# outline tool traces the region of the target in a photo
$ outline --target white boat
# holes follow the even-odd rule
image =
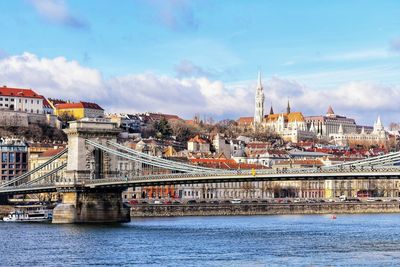
[[[16,206],[14,211],[10,212],[8,216],[4,217],[3,216],[3,221],[8,222],[47,222],[52,220],[52,210],[48,209],[41,205],[28,205],[24,206]]]

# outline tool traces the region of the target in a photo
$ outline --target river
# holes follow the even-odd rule
[[[1,240],[0,253],[0,266],[85,266],[89,265],[104,266],[130,266],[134,265],[153,266],[280,266],[284,265],[297,266],[345,266],[352,265],[375,266],[400,266],[400,214],[365,214],[363,215],[339,215],[336,220],[327,215],[289,216],[258,216],[192,217],[134,219],[131,223],[119,225],[59,225],[32,223],[0,223],[0,236]]]

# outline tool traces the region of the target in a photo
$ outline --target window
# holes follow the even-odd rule
[[[9,162],[15,162],[15,153],[10,153],[9,156]]]
[[[5,107],[8,107],[8,104],[5,104]]]
[[[14,99],[12,98],[9,100],[12,102],[14,102]]]
[[[19,99],[19,103],[21,103],[21,99]]]
[[[3,104],[0,104],[0,106],[3,106]]]
[[[2,154],[2,162],[7,162],[7,154],[8,153],[4,152]]]
[[[10,169],[14,169],[14,164],[10,164],[9,167]]]
[[[31,100],[31,104],[33,104],[33,100]]]
[[[5,98],[5,101],[8,101],[8,98]]]
[[[37,104],[39,104],[39,100],[37,100]]]
[[[25,98],[25,103],[27,103],[27,100]]]
[[[21,153],[16,153],[16,162],[20,162],[21,160]]]
[[[0,98],[0,101],[3,101],[3,98]]]
[[[2,174],[7,174],[7,170],[2,170]]]
[[[2,164],[2,169],[3,169],[7,168],[7,164]]]
[[[9,174],[12,175],[14,174],[14,170],[9,170]]]
[[[22,163],[26,163],[27,161],[27,155],[28,154],[24,153],[22,155]],[[23,168],[26,168],[26,165],[24,164]]]

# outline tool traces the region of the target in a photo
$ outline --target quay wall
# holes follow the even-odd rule
[[[187,216],[221,216],[244,215],[279,215],[302,214],[352,214],[375,213],[400,213],[400,203],[385,202],[381,203],[301,203],[279,204],[270,204],[266,203],[260,204],[204,204],[182,205],[135,205],[131,207],[131,217],[164,217]]]
[[[1,221],[3,217],[7,216],[13,209],[13,206],[7,205],[0,205],[0,221]]]

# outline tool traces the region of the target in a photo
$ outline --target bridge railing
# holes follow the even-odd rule
[[[207,177],[242,176],[257,176],[268,175],[285,174],[285,176],[292,174],[294,175],[303,174],[330,174],[352,173],[356,174],[365,173],[394,173],[398,172],[400,176],[400,168],[396,167],[382,167],[380,168],[376,168],[368,169],[366,168],[362,170],[356,169],[347,169],[343,171],[339,170],[331,170],[333,169],[325,170],[313,171],[301,169],[296,171],[292,170],[284,171],[277,170],[265,172],[266,171],[255,172],[255,173],[250,170],[242,171],[239,172],[235,171],[231,171],[216,173],[215,172],[209,173],[193,173],[171,174],[147,175],[138,176],[130,177],[120,177],[116,176],[105,179],[98,179],[88,180],[84,181],[83,185],[98,184],[103,184],[109,182],[126,182],[140,180],[154,180],[165,179],[165,180],[186,178]]]

